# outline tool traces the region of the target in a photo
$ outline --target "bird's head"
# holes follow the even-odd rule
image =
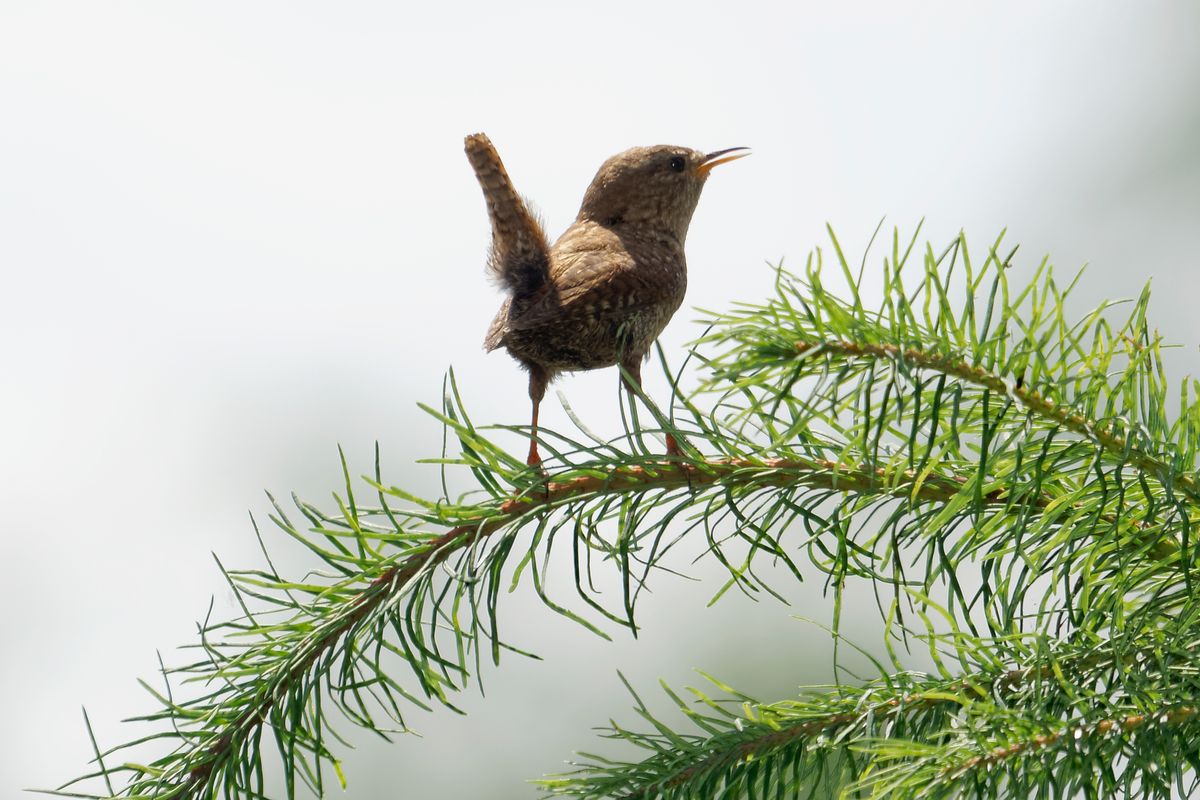
[[[659,145],[630,149],[608,159],[600,168],[585,194],[578,218],[620,230],[622,226],[647,226],[667,230],[683,242],[702,189],[713,167],[749,155],[748,148],[738,147],[707,153],[676,146]]]

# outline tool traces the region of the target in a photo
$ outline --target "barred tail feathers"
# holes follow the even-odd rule
[[[492,274],[515,297],[526,297],[538,289],[548,280],[549,246],[542,226],[525,201],[516,191],[495,148],[486,135],[481,133],[465,137],[465,152],[483,191],[492,227],[493,236],[488,266]]]

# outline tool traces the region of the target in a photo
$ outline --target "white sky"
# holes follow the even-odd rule
[[[520,190],[535,200],[554,236],[572,220],[584,188],[602,159],[633,144],[671,143],[706,149],[750,144],[755,155],[714,172],[691,228],[689,305],[721,309],[733,298],[761,299],[770,280],[765,261],[799,263],[832,223],[848,253],[859,254],[880,217],[908,232],[919,219],[939,245],[963,227],[981,249],[1005,226],[1028,268],[1048,252],[1065,273],[1088,261],[1087,300],[1132,295],[1153,276],[1156,317],[1166,338],[1188,344],[1179,364],[1197,371],[1194,300],[1200,293],[1200,7],[1194,4],[988,3],[801,3],[453,3],[47,3],[7,0],[0,7],[0,531],[7,569],[0,585],[0,689],[7,718],[0,732],[0,793],[53,785],[84,770],[89,751],[78,710],[85,703],[105,745],[132,735],[116,721],[151,708],[133,679],[153,677],[156,647],[171,659],[215,594],[218,611],[233,611],[210,551],[232,567],[259,563],[246,510],[265,518],[263,488],[324,504],[339,480],[336,444],[345,445],[354,473],[367,472],[378,439],[390,481],[434,493],[437,473],[411,462],[437,453],[441,432],[414,404],[438,401],[443,372],[452,364],[477,422],[526,423],[525,375],[503,354],[484,355],[479,344],[500,298],[482,275],[489,229],[477,186],[460,149],[463,135],[482,129],[493,138]],[[590,727],[629,708],[616,669],[651,694],[656,678],[690,684],[701,667],[769,700],[801,682],[827,680],[828,643],[789,615],[822,609],[729,601],[705,611],[715,578],[695,586],[666,576],[644,609],[645,638],[606,644],[553,618],[521,593],[506,604],[509,635],[547,657],[541,664],[510,660],[488,675],[488,698],[465,697],[471,716],[413,718],[427,738],[388,747],[369,741],[348,758],[349,796],[530,796],[522,781],[559,768],[572,750],[598,747]],[[611,370],[568,378],[557,385],[591,426],[616,432],[616,376]],[[662,339],[674,358],[698,331],[683,310]],[[552,392],[543,419],[552,428],[570,426]],[[746,664],[742,652],[773,654],[777,664]],[[794,598],[815,603],[819,585]]]

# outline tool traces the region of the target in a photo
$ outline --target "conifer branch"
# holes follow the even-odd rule
[[[459,525],[433,539],[371,581],[363,591],[342,601],[342,609],[331,615],[334,622],[316,632],[315,636],[300,643],[289,665],[267,680],[267,689],[203,751],[176,796],[187,798],[203,792],[215,769],[224,764],[268,717],[271,709],[338,641],[347,637],[369,614],[405,593],[414,577],[540,509],[551,509],[579,499],[685,488],[693,491],[710,485],[772,487],[808,487],[855,494],[880,494],[907,498],[916,504],[948,502],[964,489],[965,478],[931,473],[918,484],[913,473],[891,474],[882,469],[869,470],[817,459],[774,459],[730,459],[663,462],[619,467],[605,473],[598,467],[566,480],[547,480],[544,491],[535,491],[501,502],[493,513],[480,516],[477,522]],[[737,751],[744,756],[814,730],[835,727],[855,717],[845,714],[807,722],[790,730],[769,734],[759,743],[742,744]],[[1153,558],[1170,558],[1177,550],[1165,542],[1156,542],[1149,552]],[[993,491],[984,498],[986,503],[1004,506],[1008,502],[1001,491]],[[875,710],[880,713],[908,703],[892,699]],[[680,775],[680,783],[704,766],[696,766]],[[1034,504],[1044,508],[1052,498],[1041,497]]]
[[[423,498],[383,482],[378,463],[369,484],[379,505],[360,504],[344,460],[345,490],[332,514],[296,499],[301,525],[275,503],[274,523],[323,567],[296,580],[280,576],[268,554],[265,569],[224,570],[242,613],[201,625],[197,660],[163,670],[166,692],[151,690],[160,708],[138,719],[156,731],[106,751],[93,742],[98,771],[58,789],[60,796],[180,799],[269,795],[263,763],[277,752],[286,796],[325,794],[328,770],[344,785],[333,723],[342,719],[384,737],[406,729],[405,708],[444,706],[504,652],[526,654],[499,636],[500,596],[523,582],[553,611],[608,639],[601,623],[637,630],[634,611],[643,590],[680,541],[701,537],[704,554],[728,570],[727,589],[785,596],[756,571],[765,559],[796,581],[814,571],[827,579],[832,634],[838,639],[844,593],[864,587],[879,599],[888,658],[873,681],[808,689],[800,699],[764,704],[716,684],[744,707],[741,716],[695,689],[693,704],[666,690],[695,733],[653,716],[639,698],[636,712],[654,726],[649,734],[614,726],[609,736],[649,751],[644,760],[585,759],[574,773],[542,782],[551,794],[588,798],[843,797],[991,796],[1006,791],[1164,797],[1195,774],[1200,608],[1195,599],[1200,449],[1200,382],[1182,383],[1177,413],[1170,414],[1161,343],[1146,319],[1148,293],[1139,296],[1125,321],[1109,319],[1109,304],[1072,323],[1064,317],[1066,296],[1044,261],[1024,288],[1009,287],[1010,261],[996,240],[979,266],[961,236],[939,254],[893,238],[875,308],[832,234],[835,292],[819,249],[800,277],[778,268],[774,297],[713,316],[693,353],[711,373],[692,395],[676,391],[669,413],[650,408],[662,431],[692,444],[681,458],[650,455],[633,434],[605,444],[541,430],[555,476],[534,473],[470,420],[451,373],[441,410],[427,409],[459,444],[437,461],[474,478],[478,488],[463,497]],[[577,609],[546,590],[553,547],[570,547]],[[623,585],[618,603],[599,596],[590,577],[599,568],[615,570]],[[905,658],[923,647],[935,674],[915,672]],[[67,791],[91,779],[97,794]],[[137,760],[164,743],[173,749]]]
[[[1117,719],[1102,719],[1093,723],[1073,726],[1064,730],[1045,733],[997,747],[986,753],[971,757],[961,764],[944,769],[946,778],[958,779],[971,770],[982,770],[1022,756],[1036,750],[1044,750],[1062,744],[1115,734],[1127,735],[1148,724],[1155,724],[1165,727],[1176,727],[1194,720],[1200,713],[1200,709],[1189,704],[1152,713],[1129,714]]]
[[[829,340],[823,341],[799,341],[795,345],[797,359],[824,352],[844,356],[900,361],[916,368],[938,372],[1014,398],[1032,413],[1037,414],[1101,445],[1110,455],[1151,475],[1162,483],[1186,494],[1193,503],[1200,499],[1200,488],[1192,474],[1179,471],[1179,467],[1140,450],[1131,437],[1119,435],[1115,423],[1095,423],[1080,414],[1058,405],[1052,400],[1021,384],[1021,375],[1012,380],[969,363],[911,347],[905,348],[892,344]]]

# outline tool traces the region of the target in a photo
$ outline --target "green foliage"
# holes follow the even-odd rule
[[[1200,489],[1195,472],[1200,435],[1200,383],[1170,388],[1164,376],[1161,343],[1146,321],[1147,291],[1117,320],[1111,304],[1071,321],[1066,308],[1072,285],[1059,286],[1046,262],[1020,287],[1009,287],[1010,259],[998,241],[978,260],[960,237],[940,254],[894,235],[879,283],[852,268],[832,234],[832,270],[817,250],[799,276],[778,268],[773,297],[712,317],[694,352],[707,375],[696,393],[677,393],[666,415],[649,405],[657,428],[683,441],[685,456],[666,461],[634,435],[609,443],[544,432],[553,477],[536,476],[469,419],[451,375],[439,417],[459,446],[436,461],[472,474],[479,488],[465,497],[426,500],[384,483],[377,462],[368,506],[356,497],[349,474],[335,514],[296,500],[296,520],[276,504],[273,522],[323,563],[323,571],[294,581],[274,570],[224,571],[244,613],[236,619],[204,623],[195,661],[166,669],[150,743],[165,753],[142,765],[127,760],[147,739],[100,753],[91,779],[105,783],[104,797],[261,797],[267,759],[281,762],[289,798],[304,785],[320,796],[332,779],[340,783],[335,725],[345,720],[384,736],[404,728],[406,708],[454,707],[454,695],[511,647],[500,635],[500,597],[525,583],[553,610],[604,636],[616,626],[636,631],[635,608],[653,569],[685,538],[701,537],[729,575],[722,592],[776,593],[760,568],[782,564],[793,579],[821,574],[831,594],[829,627],[836,638],[847,591],[874,592],[885,624],[886,657],[870,681],[811,688],[799,699],[763,704],[716,682],[719,700],[693,689],[689,702],[666,688],[682,716],[665,721],[636,700],[646,733],[614,727],[608,735],[644,751],[639,761],[582,756],[573,772],[541,782],[549,794],[591,798],[1062,796],[1166,797],[1195,788],[1200,726],[1195,665],[1200,617],[1193,586]],[[574,596],[551,597],[544,582],[553,548],[568,548],[574,567]],[[592,575],[616,569],[625,589],[615,605],[593,590]],[[903,659],[915,649],[927,653],[933,674],[914,673]]]

